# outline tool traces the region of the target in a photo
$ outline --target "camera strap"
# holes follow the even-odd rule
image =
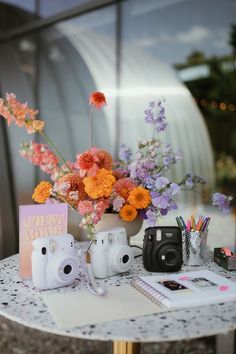
[[[94,277],[93,270],[92,272],[91,259],[90,252],[85,250],[81,250],[79,251],[80,255],[81,264],[87,280],[88,284],[88,288],[92,293],[96,295],[101,296],[105,295],[107,291],[102,287],[98,284]]]

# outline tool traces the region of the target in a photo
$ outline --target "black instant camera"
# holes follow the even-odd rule
[[[180,270],[183,262],[182,249],[182,235],[181,231],[179,227],[171,226],[157,226],[153,227],[150,227],[145,230],[144,242],[143,247],[143,263],[146,270],[153,272],[175,272]]]

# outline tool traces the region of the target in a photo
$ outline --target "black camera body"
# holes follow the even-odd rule
[[[156,226],[145,229],[145,233],[143,247],[143,262],[145,269],[151,272],[175,272],[180,270],[183,262],[182,247],[182,233],[180,227],[170,226]]]

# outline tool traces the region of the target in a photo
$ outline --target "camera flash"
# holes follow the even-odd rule
[[[161,241],[162,237],[162,231],[158,229],[156,233],[156,239],[157,241]]]

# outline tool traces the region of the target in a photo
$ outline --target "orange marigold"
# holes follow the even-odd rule
[[[122,219],[126,221],[133,221],[137,216],[137,210],[132,206],[128,204],[127,204],[123,206],[120,210],[119,214]]]
[[[136,187],[136,183],[130,178],[123,178],[116,181],[116,183],[114,185],[114,189],[116,193],[120,196],[125,199],[127,199],[129,195],[131,190],[132,190]]]
[[[141,186],[134,188],[130,193],[128,198],[128,202],[134,207],[138,209],[142,209],[147,208],[151,201],[151,198],[150,193],[148,190]]]
[[[91,93],[91,94],[89,98],[89,104],[94,106],[98,109],[102,107],[107,104],[106,101],[105,95],[103,93],[99,92],[95,92]]]
[[[97,176],[91,177],[93,176],[85,177],[84,180],[85,190],[90,197],[94,199],[97,199],[101,197],[109,197],[112,191],[112,187],[115,182],[115,178],[110,171],[107,170],[103,168],[99,169],[96,175]]]
[[[52,189],[52,185],[49,182],[45,181],[41,181],[36,187],[32,196],[32,198],[35,202],[40,203],[45,203],[48,198],[50,197]]]

